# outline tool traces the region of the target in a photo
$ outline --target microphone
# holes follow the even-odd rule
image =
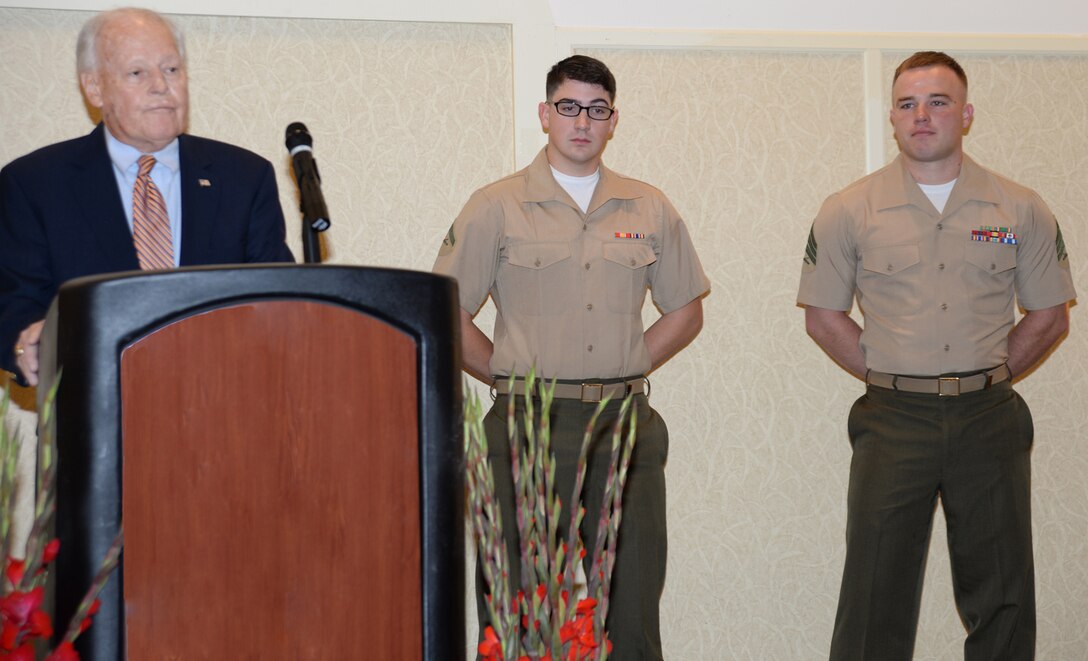
[[[313,139],[305,125],[300,122],[295,122],[287,125],[285,145],[291,157],[300,195],[300,210],[303,215],[303,224],[316,232],[323,232],[330,227],[330,219],[320,185],[321,181],[316,162],[313,157]]]

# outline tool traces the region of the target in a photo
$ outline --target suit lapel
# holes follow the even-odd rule
[[[127,223],[111,161],[106,146],[103,124],[99,124],[72,153],[68,185],[76,203],[76,208],[81,215],[90,233],[94,236],[99,248],[108,259],[117,264],[117,270],[130,270],[139,268],[131,233]]]
[[[179,150],[182,204],[182,239],[180,261],[182,266],[202,263],[203,256],[209,254],[221,191],[221,187],[214,176],[212,158],[186,134],[179,138]]]

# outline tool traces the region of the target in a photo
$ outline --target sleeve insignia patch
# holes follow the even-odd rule
[[[814,228],[810,228],[810,231],[805,250],[804,263],[812,266],[816,266],[818,248],[814,233]]]

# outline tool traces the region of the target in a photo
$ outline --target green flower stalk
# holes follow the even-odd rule
[[[40,415],[42,431],[39,441],[37,484],[33,521],[27,542],[25,560],[11,559],[11,525],[14,514],[15,477],[19,447],[18,441],[7,433],[6,426],[0,425],[0,529],[3,541],[0,547],[7,562],[0,588],[0,604],[9,606],[19,603],[26,605],[28,618],[17,617],[11,608],[0,608],[5,637],[0,657],[25,658],[33,654],[34,639],[51,637],[52,633],[51,617],[43,611],[43,589],[48,579],[48,567],[59,551],[59,542],[51,537],[56,508],[56,447],[50,431],[55,399],[60,380],[59,375],[42,403]],[[72,619],[60,646],[47,659],[76,659],[73,642],[91,624],[91,618],[98,608],[98,596],[118,563],[123,546],[123,534],[120,530]],[[0,419],[7,413],[10,393],[5,389],[0,406]]]
[[[586,586],[576,585],[576,571],[588,553],[579,530],[586,514],[581,501],[593,432],[608,400],[600,402],[586,427],[579,453],[570,501],[568,530],[561,537],[559,527],[562,504],[556,492],[556,462],[551,449],[550,413],[554,396],[554,384],[544,385],[531,370],[525,379],[524,413],[518,421],[515,395],[510,397],[506,415],[518,539],[518,559],[509,558],[503,535],[500,505],[496,499],[484,425],[484,408],[473,392],[465,399],[464,432],[469,515],[484,579],[488,586],[487,615],[491,623],[478,649],[484,660],[607,659],[610,648],[605,629],[610,585],[622,512],[622,495],[635,442],[637,413],[631,396],[624,401],[611,431],[611,452],[604,493],[597,517],[598,525]],[[515,561],[520,569],[520,585],[510,586],[509,569]],[[510,378],[510,392],[515,392],[516,376]],[[585,598],[575,598],[584,587]]]
[[[0,547],[0,558],[6,558],[11,556],[11,528],[14,516],[17,469],[19,446],[16,435],[9,435],[7,431],[7,425],[3,423],[6,418],[9,407],[10,386],[5,386],[4,396],[0,402],[0,514],[0,537],[3,541]]]

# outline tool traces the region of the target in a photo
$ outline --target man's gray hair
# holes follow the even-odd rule
[[[137,16],[160,22],[168,28],[172,34],[178,51],[184,62],[186,57],[185,45],[183,32],[179,26],[171,20],[158,13],[148,9],[133,7],[125,7],[98,13],[87,21],[80,31],[77,42],[77,73],[87,73],[95,71],[98,66],[98,44],[101,33],[108,24],[117,19],[128,16]]]

